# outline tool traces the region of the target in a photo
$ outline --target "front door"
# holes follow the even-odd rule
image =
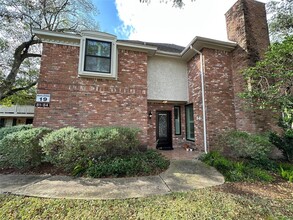
[[[171,111],[157,111],[156,119],[157,117],[156,126],[156,135],[157,145],[157,149],[166,150],[171,150],[173,149],[172,144],[172,135],[171,116]]]

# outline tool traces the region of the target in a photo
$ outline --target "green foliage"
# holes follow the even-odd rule
[[[266,136],[262,135],[250,134],[246,132],[240,131],[232,130],[219,135],[215,145],[217,149],[223,149],[230,156],[240,158],[238,157],[250,158],[256,160],[263,160],[267,159],[268,155],[271,151],[272,145]]]
[[[78,164],[86,160],[90,157],[99,156],[105,152],[105,149],[99,146],[96,142],[93,135],[94,133],[87,130],[82,130],[75,128],[71,127],[67,127],[54,131],[48,135],[41,141],[41,145],[43,150],[45,154],[45,160],[51,163],[57,167],[70,171]]]
[[[281,167],[280,168],[280,173],[281,177],[288,181],[293,183],[293,168],[289,169],[291,170],[286,170]]]
[[[1,62],[0,79],[0,101],[3,100],[3,104],[9,104],[17,102],[19,104],[26,103],[30,103],[34,101],[35,87],[38,77],[40,61],[40,42],[32,31],[34,28],[59,32],[71,32],[88,29],[97,30],[99,29],[97,22],[94,18],[97,14],[97,10],[94,3],[90,0],[54,0],[38,1],[16,0],[0,0],[0,58]]]
[[[280,43],[277,42],[271,45],[271,46],[265,55],[264,59],[258,62],[255,67],[251,67],[242,72],[247,82],[247,88],[240,96],[246,100],[248,105],[258,109],[267,109],[278,112],[282,111],[283,115],[282,121],[287,124],[287,128],[292,128],[293,124],[293,86],[292,82],[293,74],[293,70],[292,66],[293,60],[293,35],[287,37]]]
[[[261,168],[254,166],[253,166],[249,163],[240,162],[238,161],[236,162],[227,158],[223,156],[218,152],[212,151],[205,155],[201,158],[200,159],[207,164],[214,167],[220,172],[224,175],[226,181],[232,181],[230,182],[241,181],[259,181],[270,182],[274,180],[274,178],[270,175],[268,171],[264,170]]]
[[[279,1],[271,0],[267,5],[268,12],[270,16],[269,23],[269,28],[271,37],[272,36],[273,40],[279,40],[288,35],[293,34],[293,9],[292,11],[293,5],[293,1],[291,0],[285,0]]]
[[[134,128],[122,127],[95,127],[97,128],[92,128],[88,130],[94,133],[93,134],[94,138],[98,145],[102,147],[106,150],[106,156],[126,155],[133,151],[137,151],[140,143],[137,137],[138,133],[139,133],[139,129]]]
[[[0,141],[7,135],[13,133],[13,132],[17,132],[23,130],[27,130],[32,128],[32,125],[20,125],[16,126],[6,127],[0,128]]]
[[[94,160],[90,161],[87,168],[83,170],[86,176],[97,178],[104,177],[117,177],[146,175],[157,174],[168,168],[169,164],[169,160],[164,158],[157,152],[153,150],[149,150],[145,152],[136,152],[126,156],[122,156],[110,157],[106,159],[102,160]],[[77,168],[80,169],[80,167]]]
[[[20,130],[16,132],[6,135],[0,142],[1,167],[5,167],[5,168],[9,167],[21,169],[25,168],[25,169],[37,166],[41,164],[42,158],[42,152],[41,147],[39,143],[43,136],[51,132],[51,129],[45,128],[34,128],[27,130]]]
[[[60,168],[71,171],[76,167],[84,167],[89,160],[105,157],[121,155],[126,155],[130,152],[135,151],[138,149],[139,142],[137,138],[138,129],[118,127],[120,128],[102,128],[80,129],[68,127],[53,132],[46,136],[41,143],[47,161]]]
[[[293,160],[293,129],[289,129],[285,131],[285,132],[282,136],[276,135],[278,134],[272,133],[270,135],[270,141],[281,151],[283,155],[288,161],[292,162]]]

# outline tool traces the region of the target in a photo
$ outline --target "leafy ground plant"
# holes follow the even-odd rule
[[[274,178],[270,173],[270,172],[264,169],[251,164],[251,163],[243,161],[235,161],[227,158],[223,156],[218,152],[213,151],[215,152],[210,152],[202,157],[201,160],[207,164],[214,167],[220,172],[224,175],[226,181],[232,181],[230,182],[241,181],[259,181],[270,182],[274,180]]]
[[[281,165],[280,163],[280,167],[279,172],[282,178],[289,181],[289,182],[293,183],[293,164],[286,163],[282,163]]]
[[[145,152],[135,152],[128,155],[111,157],[98,159],[89,160],[87,166],[77,165],[74,170],[73,175],[84,175],[90,177],[98,178],[103,177],[125,177],[147,175],[154,175],[160,173],[168,168],[170,161],[161,156],[161,154],[154,150],[148,150]]]

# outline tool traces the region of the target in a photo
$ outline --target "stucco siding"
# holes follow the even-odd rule
[[[147,74],[148,78],[147,80],[148,92],[148,100],[155,100],[178,101],[188,101],[188,81],[187,66],[186,62],[173,58],[168,58],[155,56],[148,58]]]

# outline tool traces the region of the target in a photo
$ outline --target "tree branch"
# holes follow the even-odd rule
[[[29,89],[37,84],[37,81],[35,81],[26,86],[25,87],[21,87],[9,90],[9,91],[1,95],[0,96],[0,100],[2,100],[9,96],[10,96],[20,91],[26,90]]]

